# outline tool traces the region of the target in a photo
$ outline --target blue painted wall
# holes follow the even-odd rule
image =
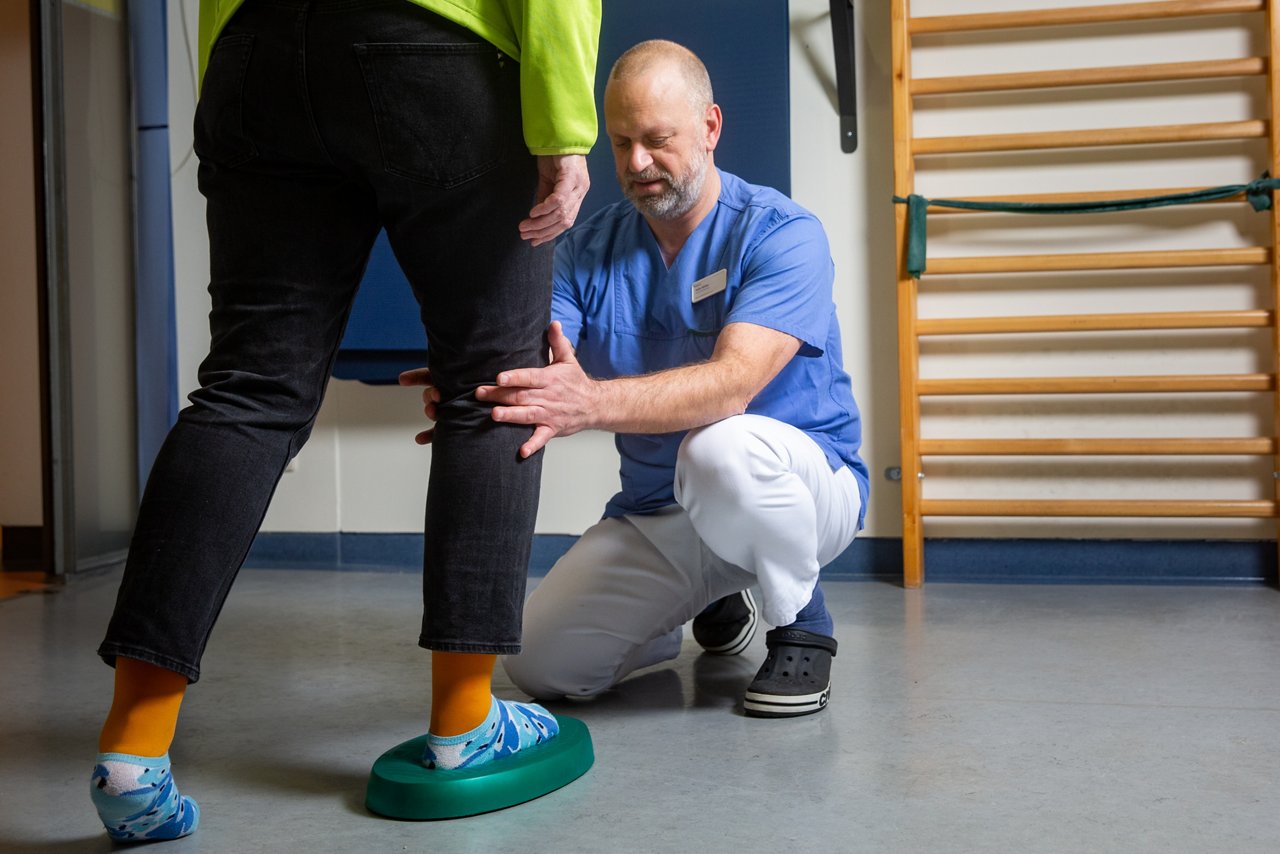
[[[175,421],[178,409],[177,356],[168,117],[167,4],[148,0],[131,0],[128,7],[136,131],[135,152],[135,265],[135,364],[139,494],[168,430]]]
[[[1274,541],[974,539],[932,539],[926,541],[927,583],[1109,584],[1178,585],[1277,585],[1277,549]],[[252,568],[292,568],[365,571],[420,572],[424,542],[421,534],[362,534],[338,533],[265,533],[258,536],[245,565]],[[821,572],[824,579],[834,581],[875,580],[902,583],[902,547],[900,538],[861,537]],[[577,539],[576,535],[535,535],[529,570],[531,576],[543,576]]]

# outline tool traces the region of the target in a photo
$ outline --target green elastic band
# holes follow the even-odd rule
[[[984,202],[925,198],[915,193],[907,197],[893,196],[894,203],[908,205],[907,230],[907,270],[911,276],[917,278],[927,270],[927,208],[933,206],[992,212],[1007,212],[1041,214],[1079,214],[1127,211],[1191,204],[1224,199],[1243,194],[1256,212],[1272,209],[1272,191],[1280,187],[1280,181],[1265,174],[1246,185],[1230,185],[1182,193],[1119,200],[1092,202],[1059,202],[1053,203],[988,201]]]

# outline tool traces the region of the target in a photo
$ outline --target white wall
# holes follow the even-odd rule
[[[39,314],[38,310],[36,186],[32,116],[32,87],[29,10],[26,3],[0,3],[0,116],[6,117],[0,125],[0,256],[0,378],[0,526],[39,526],[43,524],[43,490],[41,460]]]
[[[821,217],[831,239],[846,361],[865,419],[864,454],[874,475],[868,534],[887,537],[900,534],[900,491],[881,474],[898,460],[898,431],[892,187],[891,67],[888,2],[857,3],[860,150],[849,156],[839,150],[828,4],[822,0],[791,0],[792,34],[791,92],[793,196]],[[414,392],[333,382],[312,440],[281,484],[264,529],[280,531],[419,531],[428,452],[411,444],[420,413]],[[1107,157],[1082,154],[933,159],[919,171],[919,191],[936,197],[991,193],[1195,185],[1247,181],[1261,171],[1259,145],[1230,143],[1183,152],[1114,149]],[[1105,36],[1074,30],[1026,43],[1007,34],[921,39],[915,60],[917,76],[1249,55],[1266,51],[1246,15],[1194,21],[1111,26]],[[1089,93],[936,98],[918,103],[918,135],[1226,120],[1244,117],[1266,94],[1258,81],[1232,80],[1157,90],[1126,86]],[[1022,400],[1002,405],[980,400],[930,402],[925,409],[926,436],[1247,435],[1266,429],[1265,412],[1253,400],[1217,397],[1189,415],[1162,397],[1125,403],[1108,400]],[[926,281],[922,313],[992,314],[1251,306],[1265,282],[1256,270],[1145,273],[1108,278],[1008,277],[989,295],[962,279]],[[1138,218],[1024,219],[965,217],[931,225],[930,256],[1246,245],[1262,239],[1267,218],[1218,206],[1213,217],[1186,209]],[[1192,349],[1175,348],[1161,335],[1101,336],[1058,353],[1048,337],[1025,353],[993,338],[924,347],[924,376],[998,375],[1011,372],[1082,373],[1270,371],[1265,338],[1249,333],[1196,333]],[[930,497],[1036,495],[1048,497],[1262,496],[1270,485],[1270,462],[1227,459],[1189,461],[1188,476],[1172,476],[1169,461],[1110,460],[1071,469],[1056,461],[979,472],[959,462],[931,461],[925,487]],[[553,442],[547,454],[539,532],[576,534],[593,522],[617,484],[617,463],[610,436],[593,432]],[[191,160],[174,177],[181,377],[186,391],[194,385],[195,367],[205,347],[207,249]],[[1192,536],[1270,536],[1267,522],[1049,522],[1032,520],[970,523],[930,521],[929,535]],[[192,89],[179,15],[171,18],[171,123],[175,165],[188,154]],[[913,13],[923,15],[1061,5],[1061,0],[915,0]],[[183,0],[194,40],[195,0]]]
[[[835,68],[828,3],[821,0],[791,0],[791,135],[792,197],[817,215],[826,228],[836,269],[835,296],[843,338],[845,363],[863,419],[863,456],[871,470],[871,498],[867,516],[867,536],[900,536],[900,490],[882,477],[885,469],[898,464],[898,441],[894,240],[891,104],[888,3],[856,3],[859,149],[853,154],[841,153],[835,85]]]

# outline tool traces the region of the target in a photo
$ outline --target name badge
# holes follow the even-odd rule
[[[722,269],[694,282],[692,286],[692,302],[697,303],[704,299],[724,291],[727,286],[727,269]]]

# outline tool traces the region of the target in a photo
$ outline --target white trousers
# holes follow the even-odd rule
[[[742,414],[690,432],[678,451],[674,489],[678,504],[654,513],[604,519],[586,531],[533,591],[524,610],[522,653],[503,658],[503,666],[515,685],[533,697],[591,696],[603,692],[635,670],[679,655],[683,625],[719,598],[758,584],[763,621],[775,626],[790,624],[810,599],[821,567],[835,558],[854,540],[862,502],[855,477],[846,466],[833,472],[820,446],[799,429],[763,416]]]

